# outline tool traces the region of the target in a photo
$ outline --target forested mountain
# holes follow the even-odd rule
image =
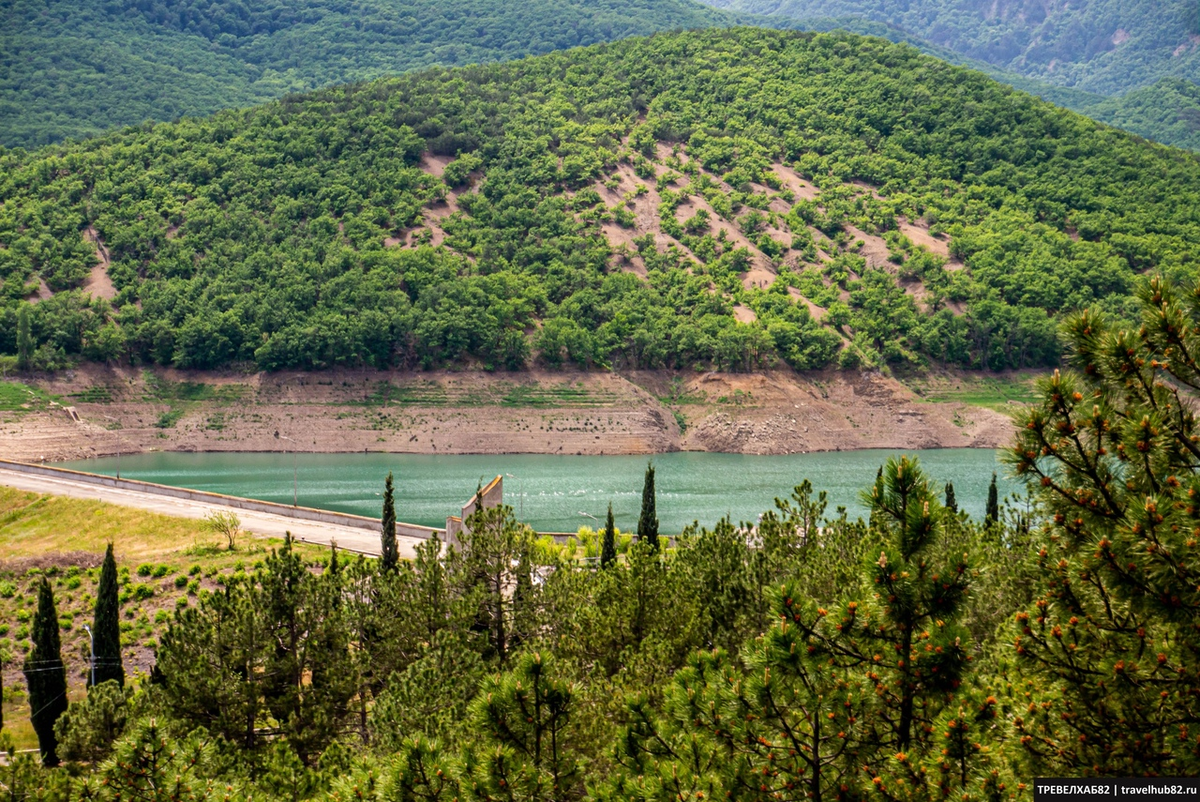
[[[26,147],[92,134],[118,126],[210,113],[332,84],[366,80],[421,67],[495,61],[664,30],[729,24],[731,16],[687,0],[524,0],[518,3],[480,0],[188,0],[6,0],[0,3],[0,144]]]
[[[1165,143],[1200,151],[1200,86],[1191,81],[1177,78],[1164,78],[1151,86],[1134,90],[1120,96],[1109,98],[1098,98],[1088,103],[1066,104],[1071,107],[1096,119]]]
[[[1093,0],[1083,3],[1052,0],[754,0],[702,0],[715,8],[790,18],[802,27],[827,30],[834,26],[898,39],[906,35],[929,52],[942,47],[961,58],[949,60],[983,68],[996,78],[1113,125],[1165,143],[1195,149],[1200,143],[1196,81],[1200,79],[1200,7],[1186,0]],[[1078,91],[1063,94],[1053,87],[1068,87]]]
[[[1165,76],[1200,79],[1200,10],[1191,0],[1092,0],[1083,3],[1066,0],[704,0],[713,6],[760,14],[774,14],[803,19],[848,16],[889,23],[932,43],[1025,76],[1108,96],[1151,84]]]
[[[843,33],[818,35],[735,29],[642,38],[501,64],[423,72],[178,123],[136,128],[57,148],[0,154],[0,349],[30,367],[51,367],[79,357],[209,368],[239,363],[270,369],[337,365],[521,367],[529,363],[751,370],[781,361],[794,367],[947,364],[996,369],[1057,362],[1056,316],[1095,302],[1123,316],[1134,276],[1153,267],[1174,275],[1194,272],[1200,241],[1200,162],[1190,154],[1155,146],[906,47]]]
[[[965,3],[942,14],[907,3],[905,13],[891,13],[886,4],[863,11],[863,3],[821,1],[783,3],[754,0],[710,0],[711,4],[760,10],[772,17],[715,9],[691,0],[532,0],[518,4],[486,0],[301,0],[284,4],[267,0],[139,0],[9,0],[0,4],[0,145],[30,147],[92,135],[125,125],[203,115],[334,84],[361,81],[435,65],[450,66],[503,60],[664,30],[747,24],[826,31],[840,28],[915,44],[927,53],[988,71],[996,78],[1109,123],[1165,143],[1194,148],[1199,142],[1194,86],[1179,80],[1124,98],[1106,99],[1107,90],[1056,69],[1048,71],[1012,58],[992,58],[1002,50],[984,48],[945,31],[970,29]],[[1139,34],[1124,45],[1112,75],[1161,75],[1161,58],[1143,53],[1146,37]],[[1194,76],[1191,43],[1170,60],[1174,75]],[[997,5],[1010,41],[1016,41],[1026,19]],[[1047,22],[1041,37],[1059,37],[1068,51],[1079,31],[1064,33]],[[1169,21],[1180,15],[1170,7],[1142,19]],[[1174,36],[1175,26],[1147,24],[1158,38]],[[1090,91],[1058,92],[1055,85],[1085,85]],[[1099,63],[1095,58],[1077,67],[1085,74]],[[998,35],[994,24],[975,38]],[[855,13],[850,16],[818,17],[824,12]],[[1092,13],[1050,9],[1055,15]]]

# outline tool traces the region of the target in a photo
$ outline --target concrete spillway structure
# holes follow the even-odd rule
[[[461,533],[468,530],[464,522],[478,509],[490,509],[503,504],[503,479],[501,475],[497,475],[491,482],[476,493],[463,506],[459,516],[449,516],[446,521],[446,526],[444,531],[446,542],[457,545]]]

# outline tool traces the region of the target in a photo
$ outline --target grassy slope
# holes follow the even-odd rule
[[[86,680],[88,641],[82,625],[91,621],[99,564],[107,544],[112,541],[121,573],[124,653],[127,672],[147,671],[153,660],[153,649],[177,605],[202,590],[216,590],[222,577],[251,567],[280,541],[268,539],[243,539],[236,552],[225,551],[199,521],[171,517],[95,501],[38,494],[0,486],[0,659],[4,665],[4,728],[20,749],[36,746],[19,666],[28,650],[26,630],[36,605],[36,586],[43,574],[51,579],[55,591],[72,699],[81,694]],[[297,548],[306,559],[316,560],[325,556],[325,549],[298,543]]]

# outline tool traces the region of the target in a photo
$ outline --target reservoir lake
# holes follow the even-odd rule
[[[983,517],[991,474],[997,473],[1001,498],[1020,489],[991,449],[949,449],[901,452],[873,450],[770,456],[684,452],[642,456],[464,455],[261,453],[153,453],[121,456],[120,475],[126,478],[288,504],[293,501],[293,463],[299,505],[378,518],[385,475],[393,472],[398,520],[440,528],[482,484],[498,474],[505,475],[504,497],[521,519],[540,531],[569,532],[602,522],[611,501],[617,526],[624,532],[636,529],[645,466],[652,461],[656,469],[657,509],[661,532],[672,535],[694,520],[710,527],[724,516],[751,523],[805,479],[829,495],[828,515],[845,505],[853,518],[866,512],[858,495],[872,484],[878,469],[891,454],[915,454],[940,493],[944,482],[953,482],[959,507],[973,516]],[[109,475],[117,473],[117,457],[57,463],[62,467]]]

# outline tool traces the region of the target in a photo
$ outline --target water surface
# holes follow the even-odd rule
[[[595,523],[586,516],[602,519],[611,500],[618,528],[636,529],[646,456],[315,454],[300,453],[294,456],[296,493],[299,505],[379,517],[384,478],[390,470],[395,478],[397,516],[402,521],[440,527],[473,493],[478,484],[505,473],[505,498],[522,519],[541,531],[570,531]],[[880,450],[771,456],[706,453],[670,453],[651,457],[656,468],[657,506],[661,532],[676,533],[693,520],[710,526],[726,514],[736,521],[752,521],[806,478],[829,495],[830,514],[841,504],[855,516],[864,512],[857,495],[872,483],[879,467],[890,454],[914,453],[939,486],[952,480],[960,509],[982,517],[992,473],[999,475],[1001,496],[1018,489],[990,449],[948,449],[908,452]],[[120,457],[121,477],[289,504],[293,501],[293,455],[285,453],[154,453]],[[117,473],[116,457],[60,463],[65,467],[110,475]]]

